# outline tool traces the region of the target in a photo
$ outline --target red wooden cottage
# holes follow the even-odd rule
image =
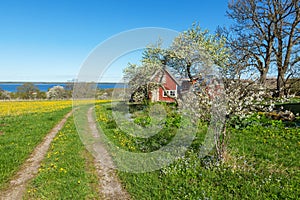
[[[178,96],[180,83],[177,80],[168,69],[164,69],[163,71],[158,73],[154,76],[154,80],[162,84],[166,90],[165,92],[162,87],[160,87],[150,92],[150,95],[149,95],[152,102],[162,101],[165,102],[175,102],[174,98],[170,98],[169,96],[173,97],[177,97]]]

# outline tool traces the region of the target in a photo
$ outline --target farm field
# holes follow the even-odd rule
[[[0,188],[4,188],[6,186],[7,182],[19,168],[23,162],[27,159],[35,147],[42,141],[45,136],[63,117],[67,113],[71,111],[71,101],[51,101],[47,102],[0,102],[0,142]]]
[[[0,102],[1,107],[0,108],[0,116],[15,116],[34,113],[49,113],[63,109],[68,107],[72,107],[72,102],[71,100],[67,100],[61,101],[55,100],[57,101],[4,101]]]
[[[133,173],[117,171],[120,180],[132,199],[296,199],[300,194],[300,162],[298,158],[300,151],[300,127],[293,123],[287,124],[277,120],[271,120],[261,115],[255,115],[230,127],[230,139],[225,163],[216,163],[213,154],[200,159],[198,155],[199,148],[203,141],[207,128],[207,124],[201,124],[195,139],[184,157],[179,158],[169,166],[152,172],[140,173]],[[38,172],[27,184],[23,199],[104,199],[99,191],[100,185],[93,157],[86,149],[82,143],[76,129],[72,115],[53,139],[39,167]],[[0,190],[7,190],[10,182],[36,147],[56,124],[68,113],[72,110],[72,101],[53,101],[25,102],[1,102],[0,127]],[[164,105],[167,112],[167,117],[162,131],[147,139],[131,136],[119,129],[112,114],[112,106],[106,101],[97,101],[95,108],[97,122],[111,142],[119,148],[135,153],[152,152],[167,144],[175,135],[181,119],[174,109]],[[147,108],[136,113],[133,109],[131,117],[136,124],[146,127],[152,124]],[[82,102],[86,104],[92,102]]]
[[[25,169],[26,175],[26,168],[29,168],[27,159],[32,156],[33,150],[46,141],[46,135],[53,129],[52,131],[58,130],[57,123],[70,114],[72,107],[72,101],[67,100],[63,101],[6,101],[0,102],[0,156],[0,191],[10,192],[11,181],[18,182],[21,178],[14,179],[20,177],[16,173]],[[71,196],[75,198],[97,199],[99,195],[98,193],[97,180],[93,173],[94,168],[92,156],[87,151],[81,142],[76,130],[74,122],[71,116],[66,123],[53,140],[44,159],[39,167],[37,176],[28,184],[24,198],[28,198],[32,199],[39,198],[61,199],[64,194],[67,199]],[[78,104],[89,104],[92,102],[83,100]],[[52,178],[53,182],[58,184],[49,184]],[[34,156],[29,163],[35,160]],[[39,191],[36,183],[38,181]],[[7,197],[4,192],[4,199]],[[43,152],[37,152],[39,155]],[[42,151],[41,147],[38,151]],[[44,186],[51,186],[50,188]]]

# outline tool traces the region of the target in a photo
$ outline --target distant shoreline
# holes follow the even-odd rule
[[[41,84],[62,84],[77,83],[75,82],[70,82],[72,81],[68,82],[69,81],[63,82],[52,82],[36,81],[0,81],[0,84],[21,84],[26,83]],[[102,84],[125,84],[125,82],[93,82],[91,83]]]
[[[21,86],[26,83],[31,83],[37,87],[40,91],[44,92],[48,91],[51,88],[58,85],[63,86],[65,89],[69,84],[69,86],[73,84],[74,83],[76,84],[77,82],[14,82],[10,81],[12,82],[0,82],[0,89],[10,92],[16,92],[18,87]],[[89,83],[97,85],[97,88],[102,89],[123,88],[126,84],[126,83],[107,82],[101,82],[95,83],[97,82],[91,82]]]

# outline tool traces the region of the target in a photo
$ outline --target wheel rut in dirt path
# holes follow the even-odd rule
[[[47,152],[52,141],[56,135],[61,129],[64,125],[68,118],[72,115],[72,111],[65,115],[64,117],[45,137],[41,143],[36,147],[30,156],[23,164],[20,169],[13,178],[10,182],[8,187],[4,191],[0,191],[0,199],[3,200],[13,200],[22,199],[22,197],[25,191],[26,187],[26,185],[30,179],[32,179],[38,172],[41,162],[44,158]]]
[[[99,191],[101,199],[110,200],[126,200],[130,199],[130,197],[126,190],[123,188],[115,172],[113,165],[113,161],[105,147],[104,144],[98,143],[94,145],[94,150],[98,153],[97,157],[95,157],[94,162],[96,169],[98,177],[99,183]],[[92,107],[88,110],[87,117],[89,129],[91,132],[92,137],[96,137],[94,138],[100,137],[98,128],[97,127],[95,120],[93,116],[93,107]]]

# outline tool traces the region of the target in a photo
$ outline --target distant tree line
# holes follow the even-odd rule
[[[12,92],[6,91],[0,88],[0,100],[6,100],[17,99],[24,100],[45,99],[54,100],[67,99],[71,99],[73,96],[74,83],[67,83],[64,87],[59,85],[53,87],[48,89],[48,91],[44,92],[45,91],[40,91],[38,87],[32,83],[28,82],[22,85],[17,87],[17,91],[16,92]],[[76,92],[81,91],[85,97],[87,92],[91,98],[102,99],[111,99],[113,93],[115,89],[104,89],[94,88],[94,86],[88,83],[83,83],[79,84],[76,85],[79,85],[83,89]]]
[[[55,86],[51,88],[47,91],[46,92],[42,91],[40,91],[38,87],[32,83],[28,82],[27,82],[22,85],[17,87],[17,88],[16,92],[12,92],[6,91],[0,88],[0,99],[2,100],[17,99],[25,100],[44,99],[68,99],[72,97],[72,87],[69,86],[64,88],[65,87],[59,86]]]

